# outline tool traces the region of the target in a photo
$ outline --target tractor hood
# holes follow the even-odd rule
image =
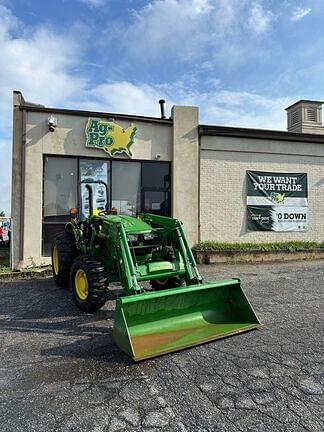
[[[140,219],[134,217],[123,215],[110,215],[106,217],[109,221],[110,222],[117,223],[121,223],[123,224],[127,234],[146,233],[148,233],[152,231],[152,229],[150,225]]]

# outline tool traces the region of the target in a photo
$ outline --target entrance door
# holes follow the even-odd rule
[[[143,212],[156,214],[164,216],[170,216],[170,201],[169,192],[167,191],[146,190],[142,190],[142,196]]]
[[[169,163],[155,162],[144,162],[142,168],[142,211],[144,212],[167,216],[171,216],[170,175],[170,167]]]

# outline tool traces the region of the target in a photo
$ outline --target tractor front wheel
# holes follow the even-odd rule
[[[107,297],[106,279],[103,265],[90,255],[85,255],[76,258],[72,265],[70,275],[70,281],[74,301],[77,307],[86,312],[94,312],[100,309],[105,304]]]

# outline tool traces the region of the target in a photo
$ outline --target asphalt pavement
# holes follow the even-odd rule
[[[102,310],[92,315],[81,312],[73,305],[69,291],[57,288],[51,279],[0,281],[0,432],[54,431],[59,432],[170,431],[189,432],[244,431],[298,431],[320,432],[324,431],[323,388],[324,381],[323,316],[324,261],[274,264],[201,266],[200,270],[209,281],[235,276],[241,277],[244,289],[263,324],[260,329],[135,364],[115,346],[112,336],[114,301],[109,301]]]

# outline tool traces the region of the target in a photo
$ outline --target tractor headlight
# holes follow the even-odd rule
[[[128,240],[131,242],[137,242],[138,240],[138,235],[128,235]]]
[[[147,233],[149,234],[144,234],[143,236],[145,241],[149,240],[153,240],[155,238],[155,234],[153,233]]]

